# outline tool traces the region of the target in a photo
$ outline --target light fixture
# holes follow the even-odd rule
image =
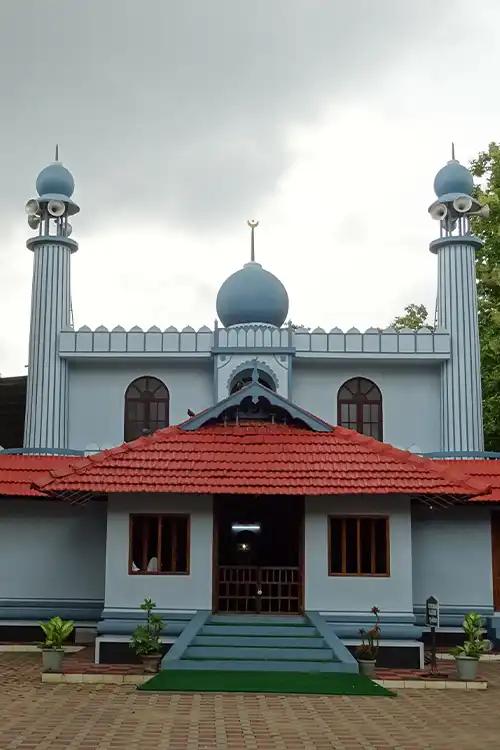
[[[261,526],[260,522],[246,524],[237,522],[232,524],[231,528],[232,532],[237,533],[247,531],[257,533],[261,532]]]

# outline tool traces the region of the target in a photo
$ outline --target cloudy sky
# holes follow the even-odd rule
[[[5,376],[26,373],[32,258],[24,243],[29,234],[24,209],[39,170],[53,158],[54,144],[59,141],[61,158],[74,174],[81,212],[72,223],[81,250],[71,258],[75,325],[213,326],[217,290],[223,280],[249,259],[248,217],[261,219],[256,238],[257,259],[284,281],[290,296],[290,318],[311,327],[385,326],[409,301],[423,302],[433,311],[436,292],[436,264],[427,247],[437,228],[427,215],[435,172],[449,157],[451,140],[456,141],[457,155],[465,164],[491,141],[500,139],[500,99],[498,92],[500,4],[495,0],[473,4],[467,0],[252,0],[27,0],[0,4],[0,212],[3,235],[0,244],[0,372]]]

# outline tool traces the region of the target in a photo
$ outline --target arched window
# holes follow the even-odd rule
[[[133,381],[128,387],[125,394],[124,433],[124,438],[127,442],[151,433],[158,429],[169,425],[169,391],[162,381],[154,377],[143,376]]]
[[[349,380],[342,385],[338,393],[338,424],[344,427],[355,430],[362,434],[370,436],[378,440],[383,440],[383,434],[382,395],[378,387],[371,381],[364,378],[358,377]]]
[[[232,394],[238,391],[252,381],[253,377],[253,369],[246,369],[236,374],[236,375],[231,383],[230,394]],[[258,370],[258,382],[273,391],[276,391],[276,385],[272,377],[267,373],[261,370]]]

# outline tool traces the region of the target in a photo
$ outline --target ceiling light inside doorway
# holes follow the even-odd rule
[[[234,533],[238,533],[246,531],[257,533],[261,532],[261,526],[260,522],[254,523],[250,523],[246,524],[237,522],[232,524],[231,529]]]

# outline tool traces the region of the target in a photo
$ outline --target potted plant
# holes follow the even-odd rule
[[[455,656],[458,675],[459,679],[470,681],[476,679],[478,668],[479,659],[482,654],[491,650],[491,642],[484,638],[484,621],[478,613],[470,612],[465,617],[462,625],[465,635],[463,646],[457,646],[449,651]]]
[[[40,644],[42,652],[42,668],[44,672],[61,672],[64,653],[63,645],[74,629],[74,625],[73,621],[64,621],[59,616],[55,616],[45,623],[41,622],[40,624],[45,636],[45,641]]]
[[[367,631],[360,629],[362,643],[357,647],[355,652],[359,667],[360,674],[368,676],[374,676],[376,660],[378,654],[379,646],[380,629],[379,622],[380,621],[379,614],[380,610],[375,606],[370,610],[375,616],[375,624]]]
[[[160,615],[152,613],[156,607],[156,603],[146,597],[144,601],[139,607],[146,612],[146,622],[138,626],[132,635],[130,646],[141,659],[144,667],[144,671],[150,673],[154,673],[158,672],[160,663],[162,656],[160,639],[160,635],[164,626],[164,622]]]

